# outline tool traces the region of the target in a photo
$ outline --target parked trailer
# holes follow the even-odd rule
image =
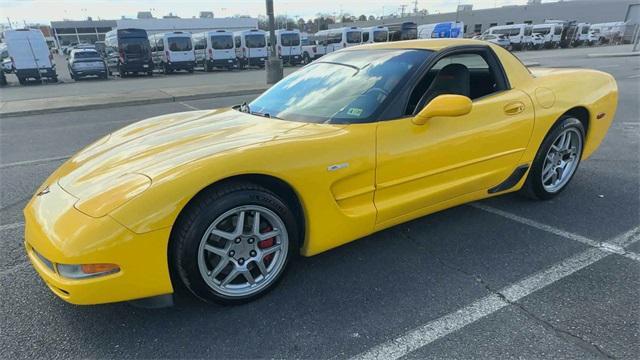
[[[39,29],[19,29],[15,30],[6,30],[2,33],[5,41],[8,55],[11,62],[11,70],[17,77],[20,84],[24,84],[30,78],[40,80],[43,78],[47,78],[57,82],[57,75],[53,59],[43,34]]]
[[[450,21],[446,22],[420,25],[417,28],[418,38],[422,39],[437,38],[462,38],[464,34],[464,22],[459,22]]]
[[[206,72],[210,72],[215,68],[222,68],[232,70],[237,67],[238,60],[237,60],[232,32],[224,30],[216,30],[198,33],[192,35],[196,65],[201,65]]]

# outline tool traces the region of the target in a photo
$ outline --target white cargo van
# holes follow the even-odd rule
[[[334,29],[318,31],[315,35],[316,41],[327,48],[325,52],[327,54],[344,48],[358,45],[362,43],[362,30],[356,27],[344,27]]]
[[[279,58],[282,59],[283,64],[296,65],[302,63],[302,52],[300,32],[297,30],[288,30],[281,29],[275,30],[276,44],[276,51]],[[271,49],[270,36],[268,32],[266,35],[268,51]]]
[[[544,37],[544,47],[549,48],[556,48],[559,46],[562,35],[563,25],[555,23],[547,23],[541,24],[533,25],[532,29],[533,33],[538,33]]]
[[[217,30],[194,34],[192,38],[194,46],[195,60],[197,65],[202,65],[205,71],[209,72],[214,68],[225,68],[232,71],[237,65],[237,60],[233,38],[233,33],[225,30]]]
[[[362,43],[368,43],[387,42],[389,39],[389,32],[387,27],[383,26],[375,26],[373,27],[362,28]]]
[[[5,30],[3,34],[7,49],[8,54],[11,61],[12,72],[16,75],[20,83],[23,84],[30,78],[40,80],[43,78],[48,78],[57,82],[57,75],[53,58],[48,47],[45,39],[41,31],[36,29],[18,29],[16,30]]]
[[[192,44],[191,33],[177,32],[160,33],[149,36],[149,41],[151,49],[153,63],[156,69],[162,69],[163,73],[168,74],[177,70],[185,70],[191,73],[194,71],[195,63],[195,57]]]
[[[261,68],[264,67],[268,56],[266,37],[266,32],[258,29],[251,29],[234,33],[234,40],[236,55],[239,61],[240,68],[244,68],[248,66],[257,66]]]
[[[508,37],[510,41],[511,47],[515,50],[521,50],[532,46],[533,41],[532,36],[532,26],[527,24],[510,24],[512,25],[507,25],[491,27],[485,34],[498,35],[504,35]]]

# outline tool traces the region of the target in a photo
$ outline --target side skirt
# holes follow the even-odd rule
[[[508,178],[500,184],[488,190],[489,195],[507,190],[515,186],[522,178],[526,173],[530,165],[526,164],[518,166]]]

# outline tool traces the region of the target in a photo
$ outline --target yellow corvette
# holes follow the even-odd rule
[[[233,304],[254,299],[274,287],[295,255],[311,256],[388,227],[459,204],[519,190],[537,199],[550,199],[567,187],[579,164],[597,149],[613,120],[617,104],[617,86],[612,76],[598,71],[575,69],[538,69],[532,72],[508,51],[488,43],[471,40],[417,40],[360,46],[334,52],[290,75],[249,104],[223,109],[172,114],[144,120],[108,135],[73,156],[46,180],[25,208],[25,248],[33,266],[55,294],[74,304],[94,304],[145,298],[164,299],[182,285],[201,299]]]

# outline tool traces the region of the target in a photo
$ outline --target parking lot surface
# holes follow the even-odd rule
[[[127,303],[83,307],[70,305],[55,297],[37,276],[24,255],[21,210],[41,182],[69,156],[100,136],[131,123],[158,114],[220,107],[239,103],[249,98],[234,97],[0,119],[0,239],[1,327],[0,354],[7,358],[61,357],[228,358],[570,358],[637,358],[640,351],[640,159],[639,84],[640,64],[637,58],[590,58],[559,52],[540,55],[541,66],[592,67],[614,74],[618,82],[620,97],[617,116],[601,148],[579,169],[568,190],[550,202],[535,202],[513,194],[450,209],[400,225],[311,258],[298,259],[275,291],[253,303],[231,307],[205,304],[184,295],[177,295],[175,307],[155,310],[137,308]]]

